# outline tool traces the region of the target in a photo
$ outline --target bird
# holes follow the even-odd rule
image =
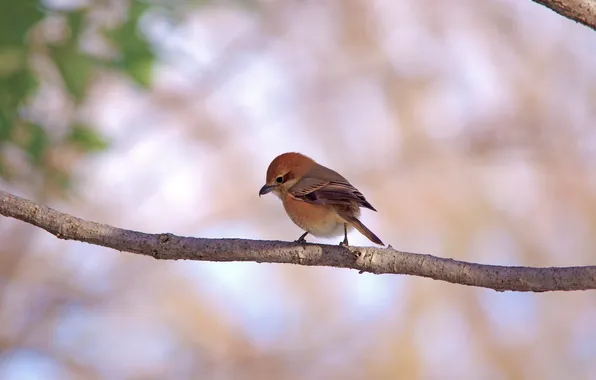
[[[281,199],[286,212],[290,219],[305,232],[295,242],[306,243],[305,237],[310,234],[316,237],[334,237],[344,235],[344,240],[338,245],[348,246],[348,231],[354,228],[374,243],[384,246],[383,242],[358,219],[361,207],[377,211],[355,187],[345,178],[337,172],[318,163],[306,155],[296,152],[288,152],[279,155],[272,160],[266,172],[266,181],[259,191],[259,197],[272,192]]]

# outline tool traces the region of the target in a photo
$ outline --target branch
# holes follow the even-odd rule
[[[488,288],[500,291],[530,291],[534,292],[583,290],[596,289],[596,266],[549,268],[512,267],[477,264],[432,256],[398,251],[392,248],[356,247],[345,247],[317,244],[302,244],[290,242],[231,239],[213,239],[182,237],[167,233],[159,234],[150,234],[122,229],[81,219],[5,192],[0,190],[0,214],[17,219],[41,228],[61,239],[78,241],[166,260],[186,259],[190,260],[228,262],[235,261],[245,261],[349,268],[377,274],[402,274],[420,276],[457,284]]]
[[[562,16],[582,24],[596,31],[596,0],[531,0],[550,9]]]

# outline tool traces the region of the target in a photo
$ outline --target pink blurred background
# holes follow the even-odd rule
[[[596,263],[596,33],[530,1],[496,0],[331,1],[178,2],[170,8],[156,7],[145,15],[140,25],[160,55],[152,87],[146,92],[113,72],[98,76],[79,114],[113,142],[108,151],[76,163],[78,195],[48,205],[83,218],[128,229],[202,237],[294,240],[301,234],[274,197],[257,197],[268,163],[279,153],[297,150],[344,174],[380,212],[363,212],[362,221],[394,248],[481,263],[536,266],[592,265]],[[497,292],[412,277],[362,274],[340,269],[247,263],[165,262],[75,242],[65,242],[21,222],[0,218],[0,273],[3,280],[0,312],[1,379],[591,379],[596,371],[596,296],[594,292],[530,294]],[[70,111],[58,88],[47,87],[36,106],[50,120],[59,120]],[[110,1],[98,18],[120,18],[126,8]],[[350,244],[369,245],[365,237],[352,232]],[[29,189],[7,185],[7,189],[27,196]]]

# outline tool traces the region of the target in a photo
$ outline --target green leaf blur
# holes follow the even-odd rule
[[[156,58],[153,48],[139,28],[140,20],[152,6],[138,1],[130,0],[126,17],[118,23],[109,22],[93,28],[94,4],[74,9],[52,8],[52,3],[36,0],[0,0],[0,182],[35,183],[37,187],[34,191],[41,196],[66,196],[73,188],[73,168],[89,154],[105,151],[109,146],[108,140],[99,133],[93,120],[88,120],[78,110],[87,104],[89,93],[103,74],[122,73],[144,89],[151,85],[154,62]],[[108,52],[88,48],[97,40],[103,40],[114,51]]]
[[[69,141],[77,145],[85,150],[89,152],[97,152],[102,151],[108,148],[109,144],[107,140],[96,132],[94,129],[88,126],[79,124],[73,126],[72,130],[68,138]]]
[[[148,8],[148,5],[134,0],[129,11],[129,22],[123,24],[119,27],[113,30],[105,32],[106,34],[115,45],[119,47],[120,57],[113,62],[114,67],[121,69],[125,72],[139,84],[145,87],[150,86],[151,82],[153,64],[155,59],[155,55],[149,43],[139,32],[139,21]]]

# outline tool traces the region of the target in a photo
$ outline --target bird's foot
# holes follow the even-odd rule
[[[306,244],[306,242],[305,238],[308,234],[309,232],[307,231],[296,240],[295,243]]]

